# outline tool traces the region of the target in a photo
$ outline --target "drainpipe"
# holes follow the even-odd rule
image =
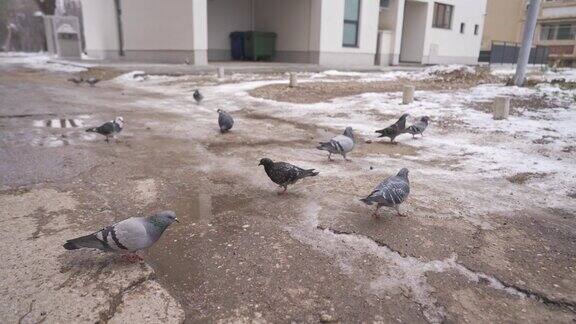
[[[122,24],[121,11],[121,5],[120,0],[114,0],[115,9],[116,13],[116,19],[118,36],[119,56],[123,56],[125,55],[123,47],[124,47]]]

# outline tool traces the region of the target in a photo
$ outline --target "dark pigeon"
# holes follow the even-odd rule
[[[72,77],[67,80],[67,81],[71,82],[77,85],[79,85],[84,82],[84,79],[80,77]]]
[[[230,114],[229,114],[225,111],[221,109],[218,109],[217,112],[219,113],[218,122],[220,129],[221,133],[223,133],[227,132],[232,128],[234,124],[234,120]]]
[[[171,211],[164,211],[148,217],[132,217],[119,222],[104,228],[94,233],[84,236],[68,240],[63,246],[67,250],[74,250],[82,248],[89,248],[98,249],[107,252],[119,252],[132,253],[132,256],[141,259],[135,252],[151,247],[160,237],[163,233],[174,221],[178,222],[175,213]]]
[[[413,138],[414,138],[416,134],[421,134],[419,135],[423,136],[423,133],[426,129],[429,123],[430,119],[428,116],[423,116],[414,124],[406,128],[405,132],[411,134],[412,134]]]
[[[341,154],[346,161],[346,154],[352,151],[354,147],[354,136],[353,131],[351,127],[347,127],[342,135],[334,136],[330,141],[326,142],[320,142],[317,149],[324,150],[329,152],[328,159],[331,160],[331,154]]]
[[[109,137],[114,137],[122,131],[123,127],[124,121],[122,117],[117,117],[112,121],[107,122],[98,127],[94,127],[86,129],[86,132],[94,132],[106,136],[106,142],[109,142]]]
[[[268,176],[273,182],[284,188],[284,190],[278,194],[283,194],[287,190],[287,186],[293,184],[299,180],[304,178],[318,175],[319,173],[312,169],[304,169],[285,162],[274,162],[268,158],[264,158],[260,160],[259,165],[263,165]]]
[[[410,187],[408,177],[409,170],[406,168],[402,168],[397,175],[388,177],[383,181],[365,198],[361,199],[361,201],[368,205],[377,204],[376,209],[373,215],[377,217],[379,208],[383,206],[395,208],[398,214],[402,216],[399,209],[399,205],[405,201],[410,192]]]
[[[101,81],[102,80],[92,77],[91,77],[84,81],[87,83],[91,86],[95,86],[97,83]]]
[[[390,126],[381,130],[378,130],[374,132],[381,134],[377,137],[389,137],[391,140],[391,142],[394,142],[395,138],[399,135],[403,133],[405,130],[406,118],[410,115],[406,113],[401,116],[397,122]]]
[[[197,104],[200,104],[203,99],[203,96],[198,89],[196,89],[193,94],[193,96]]]

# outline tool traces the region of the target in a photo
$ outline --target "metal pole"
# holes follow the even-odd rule
[[[529,59],[531,47],[533,41],[534,33],[537,21],[541,0],[530,0],[527,16],[524,28],[523,39],[522,44],[517,62],[516,73],[514,82],[517,86],[521,86],[524,84],[526,71],[526,67]]]

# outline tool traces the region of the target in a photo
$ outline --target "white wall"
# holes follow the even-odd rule
[[[343,25],[345,0],[322,0],[320,40],[320,64],[353,65],[373,65],[376,51],[379,14],[379,0],[361,0],[359,34],[358,47],[354,48],[342,46],[343,40]]]
[[[229,34],[234,31],[246,31],[252,29],[252,4],[253,0],[208,0],[208,50],[230,50],[230,43]]]
[[[113,0],[82,0],[82,9],[84,32],[86,44],[86,49],[89,55],[102,59],[117,56],[118,52],[119,46],[115,7]]]
[[[122,12],[122,26],[124,38],[124,48],[126,51],[135,50],[189,50],[193,49],[193,43],[192,0],[171,0],[169,5],[163,1],[153,0],[121,0]],[[101,0],[93,1],[91,2],[97,2]]]
[[[424,55],[423,64],[429,64],[454,63],[471,64],[476,63],[480,49],[486,9],[486,0],[443,0],[443,3],[454,5],[454,12],[452,22],[452,26],[451,30],[435,28],[432,27],[433,17],[433,1],[430,1],[428,13],[428,23],[424,48]],[[464,34],[460,34],[460,23],[465,23],[465,30]],[[474,26],[479,24],[479,31],[478,35],[474,35]]]
[[[406,1],[404,11],[403,28],[401,45],[400,58],[401,61],[410,62],[422,62],[425,44],[425,36],[428,23],[427,20],[428,8],[431,4],[410,1]]]

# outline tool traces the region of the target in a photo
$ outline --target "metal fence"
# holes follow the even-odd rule
[[[520,48],[521,44],[517,43],[503,42],[492,42],[491,49],[490,51],[480,51],[479,62],[488,62],[491,64],[513,64],[517,63]],[[545,46],[536,46],[531,48],[529,59],[529,64],[548,64],[549,48]]]

